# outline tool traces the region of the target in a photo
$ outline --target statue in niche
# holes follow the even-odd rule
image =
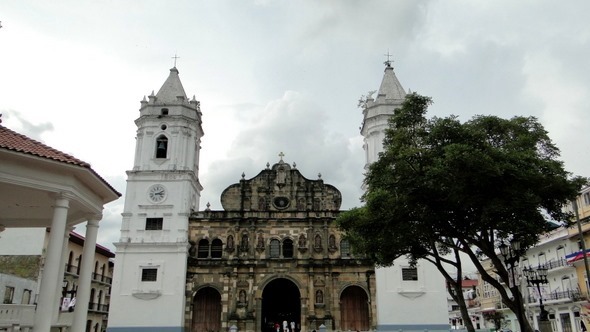
[[[264,238],[262,234],[261,233],[258,237],[257,248],[264,248]]]
[[[258,202],[258,209],[261,211],[265,211],[266,209],[266,201],[264,197],[259,197]]]
[[[320,205],[320,200],[319,198],[315,198],[313,204],[313,210],[315,211],[319,211],[321,206]]]
[[[318,234],[316,234],[315,237],[314,242],[315,240],[314,245],[314,247],[317,248],[322,248],[321,240],[322,240],[320,235]]]
[[[234,247],[234,240],[233,235],[228,235],[227,238],[227,242],[226,247],[229,249],[233,249]]]
[[[320,304],[324,302],[323,296],[323,292],[321,290],[317,290],[315,296],[315,303],[316,303]]]
[[[249,239],[247,234],[243,234],[242,236],[241,243],[241,250],[243,251],[247,251],[249,247]]]
[[[307,246],[306,242],[306,238],[304,234],[302,234],[299,236],[298,245],[301,249],[302,248]]]
[[[330,235],[329,240],[329,248],[334,249],[336,248],[336,239],[334,235],[332,235],[334,234]]]
[[[297,209],[301,211],[304,211],[305,209],[305,199],[303,198],[299,198],[297,202]]]
[[[278,170],[277,174],[276,183],[279,185],[284,185],[285,183],[286,178],[286,174],[284,168],[282,167],[281,166]]]
[[[246,303],[246,292],[244,290],[240,290],[239,293],[239,303]]]

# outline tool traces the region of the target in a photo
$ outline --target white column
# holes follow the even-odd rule
[[[56,311],[59,304],[55,301],[55,287],[61,288],[61,279],[59,273],[63,243],[63,235],[66,228],[67,217],[69,206],[69,200],[62,195],[55,199],[55,205],[48,246],[44,264],[44,268],[42,277],[34,323],[34,332],[48,332],[50,331],[53,314]]]
[[[78,282],[78,288],[74,313],[74,318],[71,330],[73,332],[85,332],[88,310],[88,305],[90,297],[92,270],[95,259],[96,244],[99,222],[102,216],[95,216],[88,220],[87,225],[82,257],[82,264]]]
[[[63,285],[63,280],[66,280],[64,275],[65,271],[65,266],[68,253],[69,234],[73,229],[73,227],[66,227],[64,234],[62,249],[60,266],[58,276],[62,277],[58,280],[59,284],[55,291],[55,301],[61,306],[62,291]],[[60,310],[59,309],[54,312],[54,321],[57,321]]]

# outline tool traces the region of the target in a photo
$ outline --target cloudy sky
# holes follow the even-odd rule
[[[205,135],[202,141],[200,176],[204,189],[200,203],[201,210],[209,201],[213,210],[222,208],[218,199],[223,189],[239,180],[243,171],[249,179],[270,163],[278,161],[279,151],[307,177],[314,180],[320,172],[324,180],[343,192],[343,209],[359,205],[364,158],[359,127],[363,116],[357,106],[359,96],[379,88],[388,51],[393,56],[395,72],[403,87],[434,98],[430,116],[458,115],[464,121],[479,113],[509,117],[520,115],[538,117],[562,152],[562,157],[569,172],[590,176],[590,140],[586,129],[590,121],[590,28],[587,17],[590,7],[589,1],[364,1],[158,1],[142,0],[56,1],[4,0],[0,4],[0,109],[3,125],[91,163],[93,168],[121,192],[125,192],[126,171],[132,167],[139,103],[143,96],[159,89],[173,66],[172,56],[178,54],[177,68],[187,94],[201,101]],[[106,206],[98,242],[112,249],[118,238],[124,197]]]

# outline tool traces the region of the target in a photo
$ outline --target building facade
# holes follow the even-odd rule
[[[10,311],[10,306],[26,308],[30,306],[34,308],[38,300],[40,281],[43,277],[44,254],[47,250],[49,236],[49,232],[43,228],[29,229],[25,228],[6,230],[0,245],[0,295],[3,299],[2,313]],[[105,331],[108,317],[110,292],[114,253],[97,243],[95,251],[90,287],[90,295],[85,326],[85,331],[98,332]],[[63,277],[59,287],[60,297],[57,301],[60,307],[52,327],[64,331],[71,331],[80,282],[79,277],[81,272],[83,252],[85,238],[77,233],[70,232],[65,254],[67,258]],[[30,310],[25,315],[20,317],[18,324],[19,328],[25,331],[32,328],[34,310]],[[0,314],[0,329],[14,326],[14,322],[3,320]]]
[[[108,331],[224,331],[233,325],[242,331],[262,331],[286,323],[290,329],[304,332],[326,326],[330,329],[370,330],[376,328],[375,279],[373,267],[360,257],[354,257],[335,224],[342,198],[339,190],[320,179],[308,180],[295,168],[281,160],[252,179],[243,178],[223,192],[221,200],[224,210],[197,212],[201,187],[198,178],[200,139],[202,135],[199,104],[195,99],[188,101],[177,72],[174,67],[159,92],[142,101],[137,126],[137,145],[134,166],[129,175],[120,242],[116,243],[117,253]]]
[[[225,331],[234,325],[240,331],[274,331],[277,323],[283,331],[283,323],[287,323],[290,331],[316,331],[323,325],[330,330],[374,330],[376,326],[375,278],[373,266],[365,260],[352,254],[349,245],[335,224],[342,198],[338,190],[321,179],[311,180],[304,177],[299,170],[280,159],[278,163],[268,166],[252,179],[242,178],[239,182],[228,187],[221,195],[222,211],[206,210],[191,217],[189,226],[192,246],[189,250],[187,285],[190,295],[187,299],[186,325],[191,327],[190,331]]]

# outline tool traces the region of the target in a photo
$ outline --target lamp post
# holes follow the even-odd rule
[[[534,285],[537,289],[539,295],[540,317],[540,328],[541,332],[552,331],[548,316],[548,312],[546,311],[543,303],[543,299],[541,291],[541,284],[548,284],[547,273],[548,275],[548,268],[539,266],[536,270],[529,267],[522,270],[527,280],[527,285],[533,287]]]
[[[499,250],[504,259],[504,263],[506,266],[510,274],[509,282],[510,282],[509,288],[513,294],[516,305],[517,310],[516,314],[519,324],[521,332],[527,331],[526,325],[522,311],[522,303],[520,293],[516,284],[516,267],[518,266],[520,258],[522,255],[522,253],[519,239],[512,239],[510,242],[510,246],[503,242],[498,246]]]

